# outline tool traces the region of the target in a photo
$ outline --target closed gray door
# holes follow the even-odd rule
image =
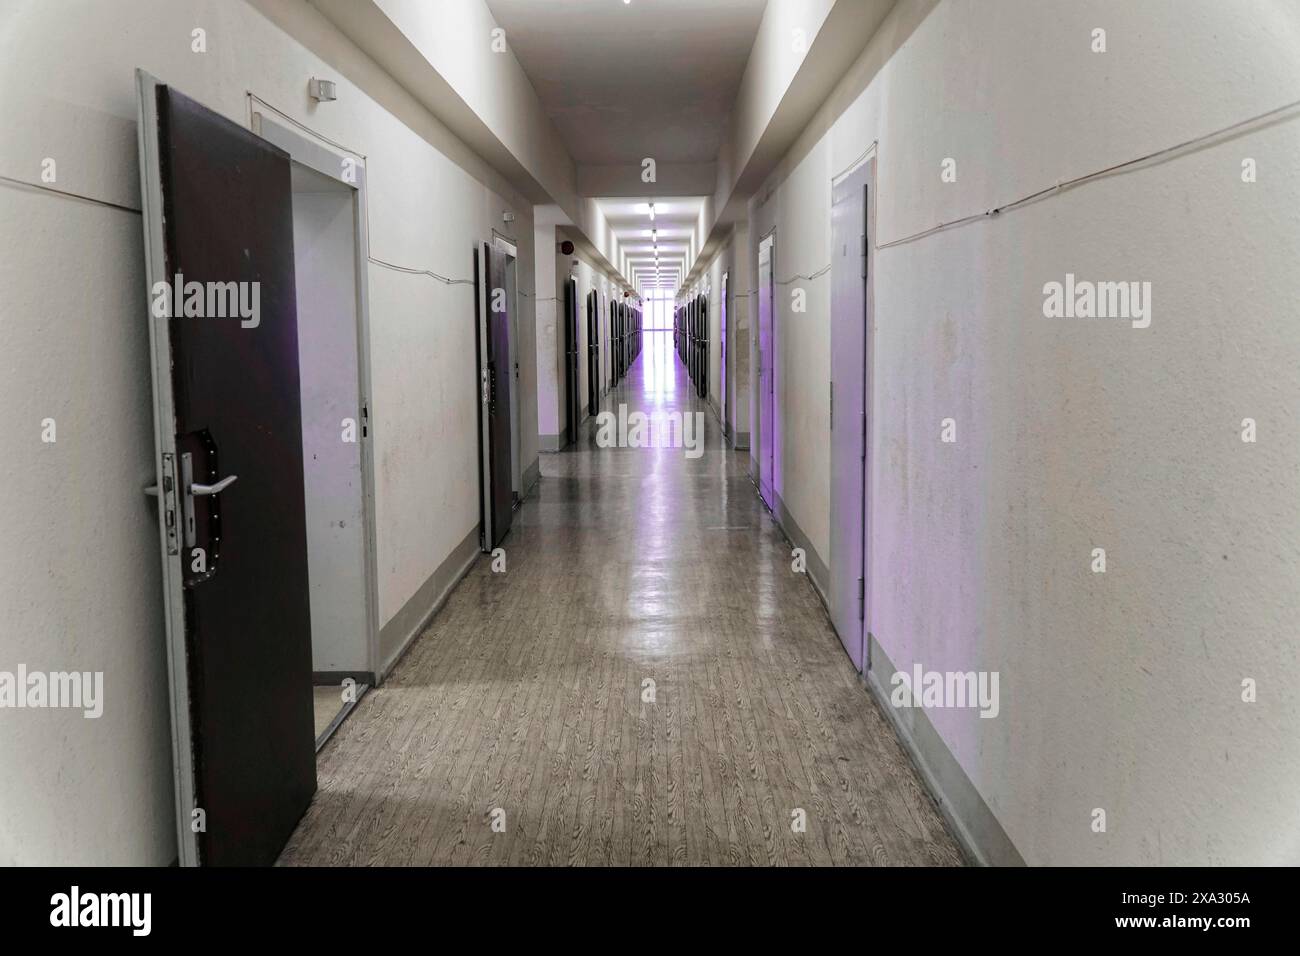
[[[759,258],[758,309],[759,328],[758,345],[758,464],[759,468],[758,483],[761,496],[770,508],[774,508],[774,448],[776,431],[774,417],[774,310],[773,280],[774,236],[769,236],[760,243]]]
[[[831,404],[830,589],[832,621],[840,639],[858,671],[863,668],[865,645],[866,575],[865,526],[866,513],[868,320],[867,277],[869,267],[867,225],[869,176],[875,165],[869,162],[834,186],[832,209],[831,334]]]

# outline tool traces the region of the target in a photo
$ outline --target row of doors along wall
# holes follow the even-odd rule
[[[643,316],[641,308],[636,305],[626,305],[624,309],[624,340],[623,344],[624,360],[624,373],[628,370],[641,352]]]
[[[617,382],[618,378],[617,357],[617,331],[616,333],[618,303],[611,298],[608,304],[608,338],[610,355],[609,368],[608,387],[612,388]]]
[[[169,670],[179,860],[183,864],[272,864],[316,789],[312,673],[372,675],[377,668],[373,493],[364,222],[364,166],[357,158],[340,156],[257,113],[252,133],[138,70],[139,149],[153,375],[157,480],[149,490],[157,499]],[[156,298],[179,276],[206,289],[219,315],[196,318]]]
[[[674,323],[675,342],[678,352],[699,397],[707,399],[709,391],[709,372],[708,301],[707,296],[701,293],[696,295],[675,310]]]
[[[613,349],[615,360],[615,382],[621,381],[626,372],[625,330],[626,326],[626,307],[622,301],[614,303],[613,318],[614,340]]]
[[[611,301],[609,307],[609,321],[612,362],[610,383],[612,387],[625,376],[632,363],[641,352],[643,315],[640,308],[621,302]]]

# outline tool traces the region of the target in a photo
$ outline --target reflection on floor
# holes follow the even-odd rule
[[[369,694],[318,756],[319,793],[280,857],[284,864],[756,864],[959,864],[962,856],[885,718],[865,691],[806,578],[791,571],[790,549],[747,478],[746,453],[726,449],[711,411],[695,397],[666,334],[646,334],[645,351],[604,407],[704,414],[704,455],[690,458],[682,448],[599,448],[589,421],[577,446],[541,460],[543,480],[519,510],[505,543],[506,572],[493,574],[489,560],[478,561],[382,687]]]
[[[368,684],[352,685],[346,692],[342,683],[332,685],[316,685],[313,689],[313,696],[316,748],[318,752],[355,706],[355,704],[368,689]]]

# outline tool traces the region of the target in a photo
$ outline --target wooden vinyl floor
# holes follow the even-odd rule
[[[575,448],[541,458],[542,481],[516,514],[505,544],[507,572],[493,573],[486,555],[479,560],[382,686],[366,695],[318,756],[319,792],[280,858],[289,865],[710,865],[961,864],[963,857],[887,722],[861,684],[808,580],[792,571],[790,549],[745,476],[747,452],[725,451],[713,414],[694,395],[666,334],[647,334],[643,355],[604,404],[656,413],[704,411],[706,452],[693,460],[680,448],[597,448],[590,420]]]

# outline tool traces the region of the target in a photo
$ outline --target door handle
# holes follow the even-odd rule
[[[180,465],[177,486],[180,490],[179,513],[180,537],[186,550],[193,548],[197,545],[199,525],[196,517],[195,498],[211,496],[218,494],[237,480],[237,475],[230,475],[211,485],[193,482],[193,452],[180,453]],[[207,532],[216,541],[220,536],[219,523],[215,514],[217,505],[209,505]],[[187,577],[185,583],[186,588],[211,577],[215,572],[216,549],[209,559],[214,562],[196,578]],[[215,449],[210,436],[205,433],[198,433],[205,444],[207,453],[214,462]],[[174,507],[170,502],[171,477],[165,474],[163,487],[165,500],[169,509]],[[168,456],[164,455],[164,466],[166,470]],[[173,519],[169,516],[167,520],[170,526]]]
[[[191,495],[196,496],[205,496],[218,494],[235,482],[238,476],[236,475],[230,475],[211,485],[196,483],[191,483],[190,488]]]

